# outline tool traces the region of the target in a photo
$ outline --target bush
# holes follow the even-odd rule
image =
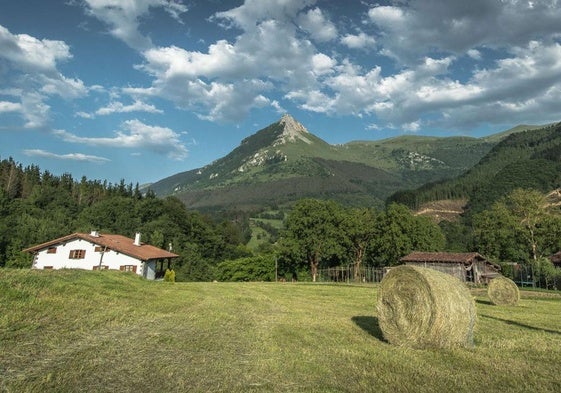
[[[275,281],[275,261],[273,256],[254,256],[256,257],[237,258],[239,259],[225,261],[217,265],[216,277],[221,281]]]
[[[167,282],[175,282],[175,271],[172,269],[168,269],[170,268],[166,269],[164,276],[164,281]]]

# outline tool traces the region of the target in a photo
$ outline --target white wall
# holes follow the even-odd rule
[[[149,261],[144,264],[144,278],[151,280],[154,280],[156,277],[156,262],[154,261]]]
[[[92,270],[99,265],[102,253],[95,250],[96,245],[86,240],[80,239],[74,239],[63,244],[59,244],[52,246],[56,248],[56,253],[48,253],[46,249],[39,251],[36,255],[33,264],[33,268],[42,269],[49,266],[54,269],[73,268]],[[103,256],[102,265],[110,269],[120,270],[120,266],[127,265],[132,265],[136,266],[136,273],[143,276],[143,265],[141,261],[113,250],[105,252]],[[85,257],[82,259],[69,259],[70,250],[85,250]]]

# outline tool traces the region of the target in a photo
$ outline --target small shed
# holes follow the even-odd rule
[[[480,254],[475,252],[467,253],[431,252],[414,252],[400,259],[403,264],[430,268],[453,275],[463,282],[478,284],[486,284],[493,278],[500,275],[500,266],[489,261]]]
[[[561,268],[561,251],[560,251],[550,256],[550,259],[554,266],[558,268]]]

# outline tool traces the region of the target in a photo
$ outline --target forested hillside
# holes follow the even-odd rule
[[[417,209],[425,202],[452,199],[467,199],[470,214],[477,213],[490,207],[493,202],[517,188],[534,189],[543,192],[548,192],[561,186],[561,122],[541,129],[512,133],[495,146],[491,150],[479,163],[456,179],[435,183],[427,184],[415,190],[399,191],[388,199],[391,201],[405,204],[413,209]]]
[[[157,199],[153,193],[142,194],[137,186],[123,182],[116,184],[82,178],[79,182],[67,174],[56,176],[33,165],[24,168],[10,158],[0,161],[0,267],[31,267],[31,255],[21,252],[24,248],[75,232],[89,232],[94,229],[104,233],[116,233],[131,237],[137,232],[142,232],[142,241],[164,248],[171,242],[175,253],[181,255],[175,267],[178,280],[205,280],[211,278],[212,267],[222,260],[245,256],[250,253],[244,246],[249,236],[247,219],[234,215],[216,221],[198,212],[188,211],[180,201],[172,197]]]

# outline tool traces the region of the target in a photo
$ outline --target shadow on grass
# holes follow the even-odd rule
[[[492,302],[488,300],[484,300],[476,299],[476,303],[484,304],[486,305],[490,305],[494,304]]]
[[[379,326],[378,318],[370,316],[355,316],[351,318],[354,323],[366,332],[372,336],[380,340],[381,341],[386,342],[383,336],[383,334]]]
[[[561,331],[543,328],[533,326],[524,324],[519,322],[509,320],[496,317],[487,315],[481,314],[482,317],[491,319],[506,323],[507,324],[516,326],[527,329],[549,333],[561,335]]]

